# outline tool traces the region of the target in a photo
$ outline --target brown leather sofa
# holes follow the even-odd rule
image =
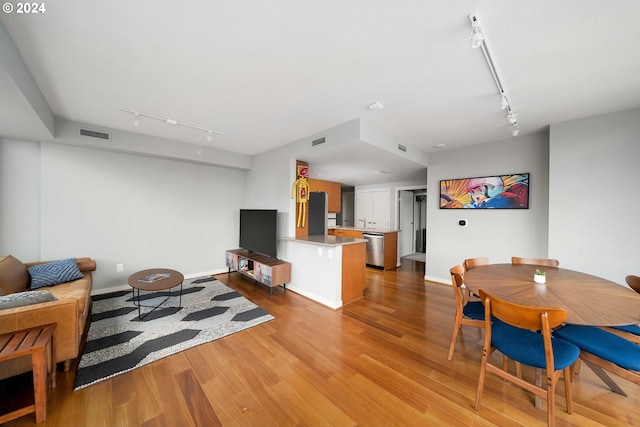
[[[96,262],[89,258],[76,258],[78,268],[82,274],[82,278],[53,286],[42,287],[37,290],[48,290],[57,300],[10,308],[0,309],[0,334],[55,323],[56,327],[56,362],[64,362],[65,371],[69,370],[71,361],[79,355],[80,344],[90,310],[91,303],[92,273],[96,268]],[[27,269],[32,266],[49,262],[49,261],[28,263],[24,264],[11,255],[0,258],[0,296],[29,291],[31,278]],[[0,363],[0,379],[9,377],[31,370],[31,362],[28,356]]]

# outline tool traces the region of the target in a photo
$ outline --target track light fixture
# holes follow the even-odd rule
[[[183,122],[173,119],[169,118],[165,118],[141,112],[120,108],[120,110],[126,112],[134,114],[134,119],[133,123],[136,127],[140,126],[140,118],[141,116],[150,118],[165,122],[165,123],[173,125],[178,125],[200,130],[207,132],[206,138],[208,142],[211,142],[213,138],[213,134],[223,135],[226,133],[194,125]]]
[[[483,44],[484,40],[484,35],[477,19],[472,19],[472,33],[470,38],[472,43],[471,44],[473,49],[478,48]]]
[[[513,126],[512,135],[517,136],[520,132],[519,125],[517,119],[517,113],[512,110],[501,81],[498,75],[487,45],[486,37],[479,22],[477,13],[469,14],[469,18],[471,22],[472,32],[470,39],[472,48],[480,48],[487,63],[501,98],[500,105],[502,110],[506,111],[505,116],[509,124]]]

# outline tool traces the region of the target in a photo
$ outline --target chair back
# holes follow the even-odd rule
[[[625,278],[626,282],[632,289],[638,293],[640,293],[640,276],[630,275],[629,275]]]
[[[552,267],[559,267],[559,261],[555,259],[550,259],[530,258],[512,257],[512,264],[521,264],[534,265]]]
[[[566,318],[566,312],[560,308],[538,307],[526,306],[509,302],[491,295],[481,288],[480,293],[481,299],[487,308],[487,298],[490,302],[488,311],[489,316],[484,317],[489,319],[493,316],[503,322],[516,327],[533,331],[540,331],[544,333],[545,329],[550,335],[550,330],[563,324]]]
[[[473,268],[481,266],[489,265],[489,258],[487,257],[475,257],[477,258],[473,258],[467,259],[465,260],[463,266],[464,264],[465,271],[467,271]]]
[[[462,288],[464,281],[464,274],[465,270],[463,265],[459,265],[451,268],[450,271],[453,289],[456,301],[457,309],[462,311],[462,307],[467,303],[466,293]]]

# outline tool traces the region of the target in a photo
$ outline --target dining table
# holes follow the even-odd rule
[[[640,295],[627,287],[605,279],[585,273],[562,268],[537,266],[524,264],[492,264],[469,269],[464,276],[465,286],[477,295],[481,289],[494,296],[515,303],[528,306],[561,308],[567,313],[566,324],[600,326],[616,326],[640,323]],[[545,273],[546,283],[542,284],[533,282],[535,270],[541,270]]]
[[[608,280],[585,273],[561,268],[521,264],[491,264],[473,268],[465,272],[464,279],[465,286],[477,295],[481,289],[494,296],[510,302],[529,306],[562,308],[567,314],[565,322],[569,324],[597,326],[599,327],[616,326],[640,323],[640,295],[631,289]],[[595,374],[616,393],[626,396],[625,392],[599,367],[585,361]],[[541,270],[545,273],[546,283],[534,283],[534,272]],[[536,407],[539,407],[539,402],[536,398]]]

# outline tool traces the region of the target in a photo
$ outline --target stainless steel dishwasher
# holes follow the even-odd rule
[[[378,267],[384,268],[384,234],[376,233],[371,233],[363,232],[363,239],[367,239],[366,248],[366,264]]]

